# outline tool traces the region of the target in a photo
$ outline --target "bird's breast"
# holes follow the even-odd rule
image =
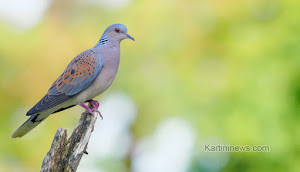
[[[97,77],[96,77],[94,81],[87,89],[80,93],[75,97],[75,103],[81,103],[87,100],[90,100],[104,92],[112,83],[117,73],[120,59],[120,55],[119,52],[115,52],[117,53],[110,53],[110,56],[108,56],[102,55],[103,61],[103,65],[101,70]]]
[[[88,97],[92,98],[99,95],[100,94],[106,90],[112,83],[117,73],[118,67],[113,66],[109,66],[104,64],[102,69],[100,73],[95,80],[91,85],[90,87],[91,87],[92,94]]]

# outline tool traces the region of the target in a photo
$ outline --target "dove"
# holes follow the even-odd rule
[[[106,29],[98,42],[94,47],[83,52],[78,55],[71,61],[63,72],[52,85],[45,96],[33,107],[28,111],[26,115],[31,117],[27,121],[16,130],[11,136],[11,138],[17,138],[25,135],[43,121],[50,115],[70,108],[79,105],[86,110],[84,113],[90,113],[97,112],[102,118],[102,116],[98,109],[99,105],[98,101],[92,99],[104,92],[112,83],[117,73],[120,60],[120,45],[121,41],[128,38],[134,41],[136,40],[127,33],[127,28],[122,24],[113,24]],[[84,104],[89,103],[92,108]]]

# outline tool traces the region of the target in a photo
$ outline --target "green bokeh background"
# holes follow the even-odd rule
[[[38,25],[25,31],[20,31],[0,19],[0,167],[0,171],[12,171],[20,168],[26,171],[38,171],[45,155],[48,151],[57,128],[68,128],[70,133],[77,123],[82,109],[77,107],[53,116],[25,137],[21,139],[9,139],[10,134],[27,118],[25,114],[46,92],[54,80],[59,76],[71,59],[81,52],[94,46],[107,26],[116,23],[121,23],[127,26],[129,34],[135,37],[136,41],[124,40],[121,46],[121,61],[118,74],[113,84],[106,94],[115,90],[121,90],[133,98],[138,108],[138,116],[131,130],[137,139],[152,133],[159,122],[175,115],[181,117],[190,123],[198,134],[197,141],[214,136],[222,137],[228,144],[239,145],[270,145],[271,152],[231,152],[229,162],[220,171],[300,171],[300,114],[300,15],[299,11],[300,1],[288,0],[283,1],[259,0],[248,1],[226,0],[172,0],[160,1],[132,0],[126,7],[115,9],[108,9],[83,5],[78,1],[52,1],[47,13]],[[192,172],[206,171],[193,162],[188,170]],[[195,146],[195,152],[201,152],[202,146]],[[130,169],[130,160],[127,164]]]

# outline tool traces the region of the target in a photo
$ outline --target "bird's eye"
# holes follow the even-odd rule
[[[115,32],[119,33],[120,31],[121,30],[117,28],[116,27]]]

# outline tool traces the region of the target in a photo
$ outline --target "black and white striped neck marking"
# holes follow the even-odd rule
[[[108,41],[110,41],[106,38],[103,38],[99,40],[98,44],[102,44],[103,45],[107,44]]]

